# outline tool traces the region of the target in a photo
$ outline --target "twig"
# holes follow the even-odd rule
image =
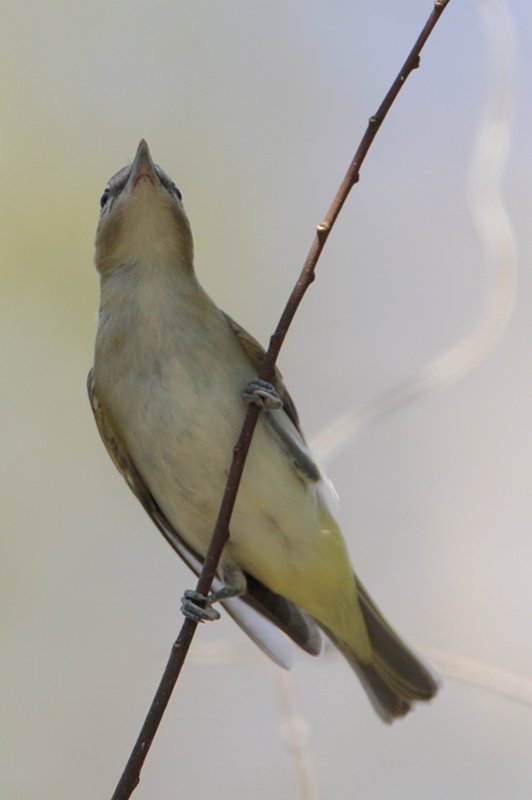
[[[347,172],[323,220],[317,227],[315,236],[299,277],[285,307],[276,329],[270,340],[269,348],[264,358],[259,375],[262,380],[271,381],[280,349],[298,307],[306,291],[314,279],[316,265],[332,228],[351,189],[358,180],[360,168],[377,133],[390,108],[411,72],[419,66],[421,50],[450,0],[436,0],[432,11],[411,51],[377,111],[369,120],[368,125]],[[169,659],[143,726],[111,800],[128,800],[139,782],[142,767],[159,725],[184,662],[198,623],[186,618],[170,653]],[[233,452],[233,457],[222,501],[203,567],[195,589],[206,596],[210,590],[223,549],[229,537],[229,525],[245,463],[259,414],[258,406],[249,405],[238,441]]]
[[[516,90],[516,29],[510,10],[505,0],[477,0],[474,6],[483,24],[487,53],[492,73],[484,115],[477,129],[469,174],[470,210],[484,254],[486,273],[492,272],[492,284],[488,283],[481,316],[461,339],[433,358],[418,371],[362,405],[353,403],[310,440],[310,445],[317,458],[326,468],[361,435],[384,418],[428,394],[447,388],[473,371],[488,357],[504,334],[513,314],[517,294],[518,262],[516,236],[502,190],[512,131],[512,121]]]

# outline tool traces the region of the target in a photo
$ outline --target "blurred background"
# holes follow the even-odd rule
[[[227,620],[200,630],[134,797],[167,800],[193,790],[198,797],[419,799],[530,797],[532,709],[531,585],[532,541],[532,241],[530,232],[532,8],[526,0],[453,0],[384,126],[330,241],[282,353],[281,364],[309,438],[314,440],[340,495],[339,515],[356,568],[396,627],[441,669],[445,686],[437,700],[389,728],[379,723],[348,666],[332,653],[316,660],[300,655],[288,680]],[[0,351],[2,420],[0,736],[0,795],[4,798],[110,798],[141,723],[181,620],[178,599],[194,580],[160,536],[111,464],[97,433],[84,388],[91,364],[99,290],[91,258],[100,196],[110,175],[132,159],[141,136],[182,190],[195,237],[197,271],[204,285],[222,307],[266,343],[298,273],[313,236],[364,130],[430,11],[429,0],[285,3],[274,0],[39,3],[33,0],[4,8],[1,36],[2,140]]]

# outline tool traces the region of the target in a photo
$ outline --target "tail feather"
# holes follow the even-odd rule
[[[332,631],[323,626],[324,631],[335,645],[340,650],[356,673],[365,689],[377,713],[384,721],[389,722],[408,713],[416,701],[428,701],[438,692],[438,684],[431,672],[392,629],[363,586],[357,579],[360,607],[365,621],[372,649],[372,656],[369,662],[360,661],[349,644],[337,638]]]
[[[375,661],[379,664],[382,670],[390,674],[390,680],[397,684],[397,688],[405,694],[409,694],[414,700],[430,700],[438,692],[438,683],[431,671],[422,661],[400,638],[391,627],[371,598],[363,585],[357,580],[357,585],[359,593],[359,601],[373,649]]]

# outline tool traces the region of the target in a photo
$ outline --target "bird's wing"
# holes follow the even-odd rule
[[[242,629],[274,662],[285,668],[290,668],[292,661],[292,650],[289,643],[279,631],[284,631],[296,644],[315,656],[321,651],[321,636],[316,625],[308,615],[288,600],[273,593],[251,576],[247,576],[248,584],[247,593],[240,598],[234,598],[223,601],[224,607]],[[87,385],[90,402],[101,438],[114,464],[163,536],[194,573],[199,576],[203,561],[200,555],[193,551],[179,534],[160,508],[123,444],[118,439],[99,399],[94,384],[92,368],[88,376]],[[215,578],[213,585],[214,592],[223,586],[222,582]]]
[[[228,315],[222,312],[236,336],[242,347],[246,355],[251,362],[258,373],[262,365],[265,355],[265,351],[261,344],[250,334]],[[293,401],[285,385],[281,373],[277,367],[272,382],[275,387],[283,403],[284,410],[304,441],[304,436],[301,430],[297,410]]]
[[[316,483],[324,479],[324,486],[329,487],[333,496],[335,495],[333,487],[316,462],[313,455],[306,445],[305,438],[300,426],[296,407],[284,383],[280,371],[276,368],[272,382],[279,395],[283,405],[282,409],[268,410],[262,414],[265,421],[275,433],[281,445],[287,452],[300,478],[305,482]],[[265,356],[265,352],[261,345],[246,331],[226,314],[224,314],[244,352],[258,374]]]

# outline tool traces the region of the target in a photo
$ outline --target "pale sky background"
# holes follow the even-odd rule
[[[316,226],[329,203],[363,131],[430,11],[429,0],[306,0],[239,0],[30,2],[3,4],[0,36],[2,108],[1,279],[2,470],[0,592],[0,796],[6,800],[110,798],[147,708],[180,621],[179,598],[195,581],[162,539],[114,469],[99,439],[86,398],[85,379],[91,362],[99,291],[91,257],[100,196],[110,175],[132,159],[139,139],[146,136],[155,158],[181,187],[193,229],[199,278],[220,305],[266,343],[299,271]],[[499,342],[465,378],[380,419],[327,465],[341,498],[339,514],[356,569],[400,632],[442,667],[446,653],[516,675],[529,704],[447,677],[438,700],[388,728],[375,717],[354,675],[339,657],[297,657],[291,683],[317,790],[302,795],[286,739],[278,673],[229,620],[201,628],[136,792],[138,800],[194,797],[363,800],[521,800],[532,794],[532,631],[532,241],[529,223],[532,191],[532,5],[526,0],[452,0],[414,73],[381,131],[282,352],[281,366],[311,439],[352,405],[366,406],[413,375],[476,328],[501,268],[481,242],[471,209],[470,170],[479,125],[504,63],[516,62],[503,99],[514,104],[512,142],[501,186],[519,255],[516,306]],[[502,52],[495,71],[486,42],[480,7],[493,11]],[[516,52],[508,45],[506,9],[513,19]]]

